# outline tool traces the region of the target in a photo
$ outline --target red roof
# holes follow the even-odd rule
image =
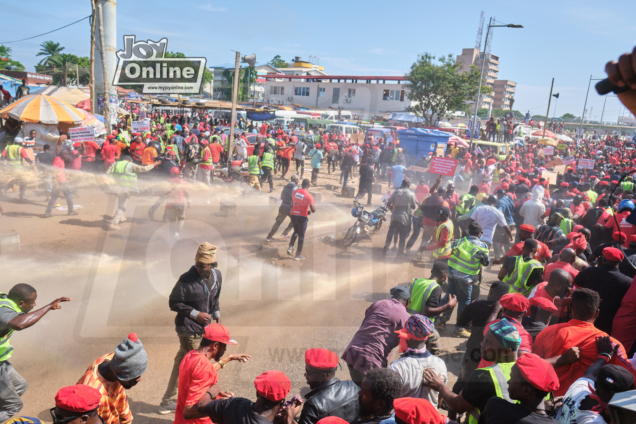
[[[296,75],[274,74],[268,74],[266,75],[259,75],[259,78],[272,79],[298,79],[325,80],[361,80],[365,81],[374,80],[397,81],[404,81],[408,79],[403,76],[366,76],[344,75]]]

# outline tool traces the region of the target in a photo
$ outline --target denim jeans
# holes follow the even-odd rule
[[[347,183],[350,175],[351,175],[351,167],[346,167],[342,169],[342,171],[340,181],[341,182],[343,182],[344,179],[343,188],[347,187]]]
[[[46,213],[49,214],[51,213],[57,199],[61,192],[65,196],[67,203],[69,213],[73,213],[73,201],[70,186],[66,183],[61,183],[55,186],[52,191],[48,206],[47,205]]]
[[[473,289],[473,284],[465,284],[465,283],[456,281],[453,277],[449,275],[447,292],[441,301],[441,305],[444,305],[448,303],[450,295],[455,295],[457,299],[457,316],[459,317],[464,308],[471,303],[471,296]],[[443,312],[441,317],[445,323],[449,320],[452,313],[452,308]],[[463,327],[456,326],[456,330],[461,330]]]
[[[20,398],[28,388],[28,384],[25,380],[12,366],[8,361],[3,361],[0,365],[0,419],[2,423],[19,413],[23,407],[23,402]]]

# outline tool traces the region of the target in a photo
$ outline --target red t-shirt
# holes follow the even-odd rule
[[[183,411],[186,406],[195,405],[205,393],[209,387],[218,382],[218,376],[213,366],[206,356],[193,350],[185,355],[179,368],[178,397],[174,424],[210,424],[211,421],[209,417],[187,420],[183,416]]]
[[[574,268],[568,263],[560,261],[556,261],[556,262],[546,265],[543,276],[544,276],[544,281],[549,281],[549,277],[552,271],[556,269],[561,269],[565,271],[571,275],[574,282],[575,277],[578,275],[579,271]]]
[[[81,170],[82,156],[77,153],[80,153],[76,150],[73,150],[72,154],[74,155],[77,154],[78,156],[74,159],[72,159],[69,165],[69,169],[74,170]]]
[[[548,259],[552,257],[551,252],[547,245],[537,240],[538,245],[538,249],[534,255],[534,259],[538,261],[542,261],[544,259]],[[518,256],[522,255],[523,248],[525,241],[521,241],[521,242],[514,244],[511,248],[506,254],[506,256]]]
[[[578,205],[571,204],[570,207],[570,209],[573,215],[577,215],[581,216],[581,217],[585,215],[585,208],[583,204],[582,203]]]
[[[547,282],[542,282],[537,285],[531,292],[528,296],[528,300],[534,297],[542,297],[547,299],[555,304],[559,309],[557,312],[553,313],[553,316],[559,317],[563,317],[567,316],[568,306],[561,304],[562,300],[558,297],[552,297],[546,290]],[[531,308],[529,308],[527,312],[527,316],[531,316]],[[571,298],[565,298],[566,300]]]
[[[301,188],[295,191],[292,196],[293,203],[293,207],[291,211],[291,215],[308,217],[309,206],[314,204],[314,199],[306,190]]]
[[[96,160],[95,159],[96,151],[100,148],[98,144],[96,142],[92,141],[86,141],[88,142],[84,142],[85,151],[84,152],[83,159],[86,161],[92,162]],[[80,143],[74,143],[74,147],[78,147],[82,144]]]
[[[60,170],[56,171],[56,175],[58,183],[62,183],[66,182],[64,167],[65,169],[65,163],[64,161],[61,157],[57,156],[54,159],[52,164],[53,168],[57,168]]]
[[[215,164],[219,162],[221,157],[221,154],[223,150],[223,148],[220,144],[216,143],[209,144],[209,148],[212,154],[212,159]]]
[[[114,163],[118,153],[118,149],[117,146],[111,144],[107,144],[102,147],[102,156],[105,162],[112,163]]]
[[[623,245],[625,248],[629,248],[629,240],[632,234],[636,234],[636,227],[633,225],[626,222],[626,218],[631,214],[630,210],[625,212],[617,213],[616,216],[616,221],[612,216],[605,224],[605,228],[612,228],[612,233],[618,231],[623,232],[626,236],[626,240]],[[618,229],[616,226],[616,222],[618,222]]]

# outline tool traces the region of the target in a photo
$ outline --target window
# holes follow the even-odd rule
[[[284,87],[280,86],[271,86],[270,89],[270,94],[273,95],[284,95]]]
[[[319,87],[319,89],[318,96],[321,97],[325,97],[326,89],[324,88]]]
[[[309,87],[295,87],[294,90],[294,95],[297,96],[309,96]]]
[[[405,94],[405,90],[383,90],[383,100],[398,101],[404,101]]]
[[[356,90],[357,89],[348,89],[348,97],[351,98],[355,98]]]

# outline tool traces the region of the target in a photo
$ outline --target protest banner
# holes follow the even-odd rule
[[[557,149],[561,150],[565,150],[567,147],[567,145],[562,143],[557,145]]]
[[[564,165],[566,165],[571,164],[576,162],[576,160],[573,155],[565,157],[563,160],[562,159]]]
[[[150,121],[148,120],[143,120],[141,121],[132,121],[132,123],[131,128],[133,133],[137,133],[150,132]]]
[[[557,181],[557,179],[558,173],[545,170],[543,171],[542,172],[542,177],[546,179],[549,183],[549,184],[556,185]]]
[[[451,177],[455,175],[455,172],[458,165],[458,160],[449,158],[439,157],[434,157],[431,162],[431,165],[429,171],[430,173],[442,175]]]
[[[477,154],[483,154],[483,152],[478,145],[474,150],[474,153]]]
[[[94,129],[91,125],[86,127],[69,128],[70,139],[74,143],[78,142],[82,142],[95,141]]]
[[[364,134],[351,134],[350,138],[350,142],[353,143],[358,144],[364,141]]]
[[[554,155],[554,147],[552,146],[547,146],[543,147],[543,152],[545,156],[552,155]]]
[[[559,158],[557,158],[545,164],[545,168],[549,168],[557,166],[562,165],[564,164],[562,160]]]
[[[558,165],[553,167],[554,171],[554,172],[558,174],[565,174],[565,170],[566,166],[564,165]]]
[[[592,159],[579,159],[578,164],[578,168],[589,169],[594,169],[595,161]]]

